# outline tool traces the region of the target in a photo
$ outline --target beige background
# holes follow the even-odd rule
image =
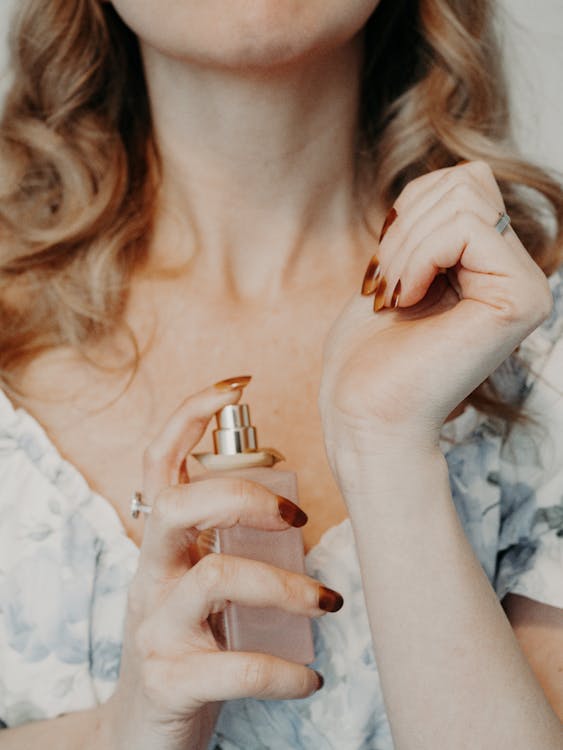
[[[503,40],[505,57],[509,72],[511,92],[515,109],[515,129],[521,149],[527,156],[548,166],[563,170],[563,0],[499,0],[499,26]],[[18,0],[0,0],[0,70],[4,72],[6,68],[5,38],[8,30],[10,12]],[[7,81],[5,73],[0,79],[0,95]]]

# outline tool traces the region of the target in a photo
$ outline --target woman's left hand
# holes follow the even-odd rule
[[[384,445],[435,450],[441,427],[449,414],[512,353],[519,343],[549,315],[553,303],[547,279],[510,226],[501,234],[494,227],[506,207],[490,167],[482,162],[471,162],[428,174],[411,182],[401,193],[386,223],[388,228],[367,271],[363,289],[350,302],[332,328],[327,341],[319,401],[328,453],[333,470],[342,451],[354,454],[381,452]]]

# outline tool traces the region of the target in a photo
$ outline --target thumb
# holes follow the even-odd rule
[[[161,490],[180,481],[188,481],[188,477],[185,462],[186,457],[202,438],[208,425],[215,413],[224,407],[238,402],[243,390],[250,381],[251,376],[241,376],[221,381],[187,398],[170,417],[159,434],[146,449],[143,458],[143,489],[147,502],[152,503]]]

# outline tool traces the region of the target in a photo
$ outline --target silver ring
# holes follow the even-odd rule
[[[132,497],[131,501],[130,510],[131,515],[134,519],[138,518],[140,513],[147,515],[152,514],[152,507],[143,503],[142,492],[135,492]]]
[[[511,223],[511,219],[506,212],[499,212],[499,217],[497,222],[494,229],[502,235]]]

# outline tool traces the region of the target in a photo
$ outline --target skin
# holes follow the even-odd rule
[[[212,488],[219,504],[201,517],[203,483],[177,486],[181,459],[198,444],[214,411],[243,397],[241,391],[220,392],[206,384],[247,371],[255,376],[248,394],[262,442],[279,447],[299,474],[303,506],[311,518],[304,537],[310,548],[325,530],[349,514],[355,531],[378,665],[397,748],[434,748],[437,735],[446,747],[462,747],[470,724],[472,745],[485,748],[559,747],[559,724],[537,680],[550,681],[549,670],[533,673],[463,533],[453,509],[443,458],[436,449],[440,426],[474,389],[549,312],[550,298],[545,278],[510,229],[502,238],[492,228],[503,202],[487,165],[471,164],[426,176],[412,183],[396,202],[398,217],[378,248],[363,227],[353,195],[353,142],[361,45],[358,33],[376,2],[272,2],[225,4],[169,1],[167,5],[118,0],[116,8],[141,39],[157,137],[164,165],[157,229],[148,266],[134,280],[126,319],[146,349],[136,381],[109,409],[100,409],[123,384],[86,366],[72,351],[56,351],[37,359],[25,374],[26,406],[46,428],[61,451],[116,508],[132,537],[142,546],[139,570],[131,589],[121,677],[114,697],[101,709],[3,733],[7,748],[27,747],[40,735],[67,747],[100,747],[205,748],[220,700],[243,696],[300,697],[317,689],[317,676],[306,668],[265,657],[218,653],[206,627],[205,613],[225,600],[246,601],[249,570],[233,560],[190,567],[181,543],[201,525],[229,524],[238,518],[261,528],[281,527],[272,495],[246,483]],[[375,248],[388,284],[387,305],[398,278],[403,282],[399,309],[373,313],[373,298],[358,295],[363,271]],[[280,605],[318,617],[317,583],[300,576]],[[288,574],[272,569],[259,576],[254,595],[263,603],[279,600]],[[140,486],[155,509],[145,528],[127,517],[127,497]],[[462,301],[442,276],[433,284],[438,267],[454,269]],[[428,711],[427,694],[448,709],[449,726],[443,727],[443,713]],[[550,644],[560,644],[563,624],[556,613]],[[384,222],[381,207],[374,205],[369,219],[378,227]],[[100,355],[111,362],[117,342],[107,342]],[[429,364],[422,374],[412,372],[415,357]],[[526,653],[536,653],[532,634]],[[412,471],[403,472],[406,455]]]

